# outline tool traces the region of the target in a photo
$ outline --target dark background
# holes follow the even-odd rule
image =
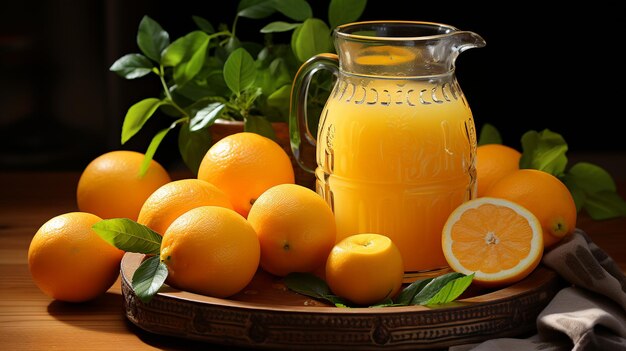
[[[173,40],[196,28],[190,16],[199,14],[214,23],[225,22],[230,25],[236,11],[237,1],[221,1],[218,9],[214,1],[74,0],[24,0],[17,2],[4,2],[0,17],[0,170],[80,170],[92,159],[103,152],[119,149],[145,150],[154,131],[161,127],[159,118],[152,119],[141,133],[123,146],[119,142],[122,120],[128,107],[138,100],[159,94],[159,85],[155,77],[127,81],[108,71],[111,64],[125,53],[139,52],[134,38],[142,15],[147,14],[161,24]],[[519,139],[526,130],[547,128],[563,134],[572,152],[626,153],[626,142],[619,124],[624,117],[623,101],[626,97],[623,51],[626,17],[618,2],[596,1],[575,5],[543,7],[548,2],[493,2],[496,6],[478,5],[472,2],[369,0],[362,20],[402,19],[441,22],[480,34],[487,42],[486,48],[465,51],[457,61],[457,77],[472,109],[477,127],[490,122],[500,130],[506,144],[519,148]],[[155,157],[166,166],[175,166],[178,162],[175,133],[170,133]],[[241,18],[237,33],[244,39],[260,39],[258,31],[268,21]],[[313,0],[314,16],[327,20],[327,1]]]

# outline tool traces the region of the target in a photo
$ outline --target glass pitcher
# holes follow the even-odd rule
[[[376,233],[388,236],[401,250],[405,267],[405,282],[419,277],[438,275],[448,270],[441,246],[442,228],[450,213],[462,203],[474,197],[476,191],[475,173],[476,134],[472,113],[455,76],[455,59],[464,50],[485,45],[484,40],[477,34],[439,23],[396,21],[372,21],[346,24],[336,28],[333,33],[337,55],[328,53],[315,56],[303,64],[294,78],[289,125],[292,150],[301,167],[316,174],[316,190],[333,209],[337,226],[337,241],[357,233]],[[332,70],[337,80],[320,116],[316,140],[309,129],[306,113],[306,95],[312,76],[320,69]],[[307,161],[307,152],[315,146],[316,162]]]

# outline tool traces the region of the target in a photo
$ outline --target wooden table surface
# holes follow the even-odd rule
[[[105,295],[91,302],[80,304],[72,304],[55,301],[43,294],[31,280],[27,263],[27,253],[31,238],[42,224],[56,215],[77,210],[75,199],[75,190],[80,174],[76,172],[0,172],[0,343],[3,350],[167,350],[224,349],[222,347],[181,339],[147,333],[126,320],[124,313],[119,279]],[[594,221],[585,216],[580,216],[578,226],[587,232],[596,243],[618,262],[622,270],[626,272],[626,218],[603,221]],[[626,196],[626,177],[619,177],[618,189],[622,196]]]

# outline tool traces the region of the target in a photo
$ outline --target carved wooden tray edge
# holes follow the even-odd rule
[[[384,348],[393,350],[445,348],[454,345],[483,341],[494,338],[525,335],[535,330],[536,317],[563,286],[563,281],[551,270],[541,266],[525,279],[511,286],[484,294],[462,299],[439,308],[429,308],[421,306],[377,308],[343,308],[316,306],[297,306],[207,297],[166,287],[148,303],[140,302],[131,287],[132,275],[144,256],[139,254],[127,253],[122,260],[121,271],[121,281],[126,317],[134,324],[148,332],[197,340],[219,345],[271,349],[293,349],[328,350],[345,349],[372,350]],[[305,303],[311,300],[290,292],[282,292],[299,298]]]

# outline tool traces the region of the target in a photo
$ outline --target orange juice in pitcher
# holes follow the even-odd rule
[[[484,45],[484,40],[474,33],[461,31],[447,25],[419,22],[363,22],[340,26],[334,32],[337,55],[321,54],[306,62],[296,76],[292,98],[292,113],[290,124],[294,154],[301,159],[302,139],[312,139],[307,128],[303,96],[313,73],[322,67],[336,72],[337,80],[321,114],[316,141],[316,164],[317,192],[332,206],[337,225],[338,240],[357,233],[376,233],[389,236],[402,252],[407,282],[419,276],[440,274],[448,269],[441,247],[441,231],[448,216],[457,206],[475,195],[475,169],[476,135],[471,111],[454,74],[454,59],[465,49]]]

